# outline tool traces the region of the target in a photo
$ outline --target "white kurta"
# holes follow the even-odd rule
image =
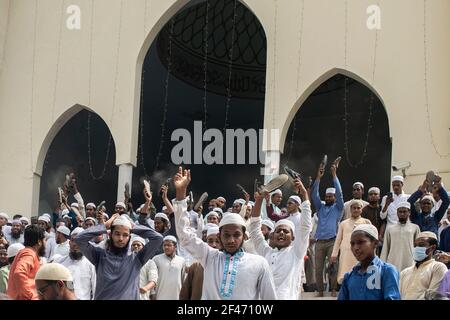
[[[54,254],[50,258],[49,260],[52,260],[53,256],[55,256],[57,255],[64,256],[68,255],[70,250],[70,247],[69,240],[67,240],[64,242],[56,245],[54,252]]]
[[[158,280],[158,270],[155,262],[151,259],[147,261],[147,263],[141,268],[140,275],[140,286],[141,288],[145,286],[150,282],[153,281],[157,286]],[[149,300],[151,289],[144,294],[140,293],[140,300]]]
[[[300,277],[303,263],[309,243],[309,237],[312,227],[312,221],[310,205],[310,201],[304,201],[301,205],[301,214],[297,213],[290,216],[288,220],[294,222],[295,228],[295,239],[290,246],[279,250],[276,248],[271,248],[265,240],[261,231],[261,221],[260,217],[255,218],[251,218],[250,232],[253,243],[258,254],[264,257],[268,262],[272,272],[277,293],[278,300],[297,300],[299,296]]]
[[[398,223],[392,226],[386,231],[382,251],[380,257],[380,259],[395,266],[399,272],[400,272],[406,268],[412,266],[414,263],[413,257],[414,241],[420,232],[419,226],[408,221],[407,223],[403,224]]]
[[[342,220],[345,220],[351,217],[351,207],[350,207],[352,200],[350,200],[344,203],[344,212]],[[369,204],[367,201],[361,199],[361,200],[363,203],[363,207],[364,207]]]
[[[58,263],[64,266],[69,269],[71,273],[73,278],[74,292],[78,300],[91,300],[94,296],[95,292],[96,278],[96,271],[94,266],[87,258],[83,256],[80,260],[75,260],[71,259],[69,255],[59,257],[55,257],[53,262]]]
[[[256,300],[260,299],[269,300],[273,300],[277,298],[273,278],[268,264],[266,260],[260,256],[240,251],[232,256],[226,253],[210,247],[199,238],[192,232],[190,232],[188,227],[189,223],[188,218],[185,214],[187,204],[185,200],[180,201],[174,201],[174,206],[177,234],[181,243],[192,255],[196,259],[200,262],[204,269],[204,278],[202,290],[202,300],[213,300]]]
[[[387,216],[387,223],[386,228],[396,224],[398,222],[397,209],[396,209],[398,204],[402,202],[406,202],[410,195],[408,194],[403,193],[397,196],[394,192],[393,196],[393,200],[395,200],[390,204],[385,212],[381,211],[380,214],[380,218],[384,220]],[[385,195],[382,199],[381,205],[382,211],[385,205],[387,196]]]
[[[51,233],[46,233],[46,243],[45,256],[47,259],[48,260],[54,255],[55,251],[57,245],[55,239],[55,235],[52,231]]]
[[[4,235],[6,239],[9,243],[9,245],[17,243],[19,243],[23,244],[24,242],[24,237],[23,233],[17,238],[12,237],[12,236],[11,232],[7,233],[4,233]]]
[[[158,283],[156,289],[156,300],[179,300],[179,295],[185,276],[185,259],[181,257],[176,255],[172,259],[163,253],[156,256],[153,259],[156,265],[158,273]]]

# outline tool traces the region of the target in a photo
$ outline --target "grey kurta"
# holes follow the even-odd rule
[[[149,240],[142,250],[137,253],[118,255],[99,247],[95,247],[88,242],[94,237],[106,233],[105,225],[99,225],[90,228],[82,232],[75,238],[75,242],[79,245],[82,252],[91,263],[95,266],[97,279],[96,283],[95,300],[139,300],[139,289],[140,269],[147,261],[153,257],[156,251],[160,248],[162,241],[162,236],[153,229],[143,226],[135,226],[130,232]]]

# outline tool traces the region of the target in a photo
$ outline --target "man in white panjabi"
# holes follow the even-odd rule
[[[186,266],[185,259],[180,256],[176,255],[176,251],[177,241],[175,237],[168,235],[163,240],[163,249],[164,253],[158,255],[153,258],[158,270],[158,283],[156,287],[156,300],[178,300],[180,291],[185,277],[185,268]]]
[[[392,196],[385,195],[382,199],[381,206],[382,209],[380,213],[380,219],[386,219],[387,217],[387,222],[386,229],[394,225],[398,222],[397,209],[397,205],[402,202],[406,202],[410,195],[404,193],[403,188],[404,178],[401,176],[394,176],[392,179]]]
[[[362,199],[362,197],[364,194],[364,185],[360,182],[355,182],[352,187],[352,191],[353,199],[350,200],[344,203],[344,212],[342,220],[345,220],[351,217],[351,210],[350,205],[351,207],[352,200],[361,200],[363,204],[363,208],[370,203]]]
[[[202,290],[202,299],[211,300],[272,300],[277,298],[272,274],[266,260],[262,257],[242,251],[245,231],[245,220],[238,214],[225,214],[219,225],[219,236],[223,251],[212,248],[197,237],[195,233],[189,231],[189,221],[186,215],[187,204],[185,200],[186,190],[191,178],[189,170],[184,170],[180,167],[173,180],[176,190],[176,200],[174,204],[177,234],[181,243],[204,268],[204,278]]]
[[[395,266],[399,272],[403,271],[404,269],[413,265],[414,263],[413,255],[414,247],[414,242],[420,231],[419,226],[410,222],[409,220],[410,210],[410,202],[403,202],[397,205],[397,211],[399,222],[395,225],[391,226],[385,233],[384,242],[381,254],[380,259]]]
[[[309,243],[309,237],[312,227],[312,221],[310,203],[307,192],[300,180],[295,179],[296,185],[305,201],[301,203],[301,214],[297,213],[299,204],[290,197],[288,201],[288,211],[296,211],[296,216],[290,219],[282,219],[276,222],[271,240],[271,247],[266,241],[261,230],[261,219],[260,215],[262,202],[266,194],[255,193],[255,197],[256,201],[251,220],[250,229],[251,238],[255,246],[257,253],[266,259],[272,271],[278,299],[283,300],[297,300],[299,296],[300,276],[306,253]]]
[[[157,267],[155,263],[152,259],[149,259],[145,265],[141,268],[140,273],[140,281],[139,286],[140,296],[140,300],[150,300],[150,295],[154,290],[157,284],[158,278],[158,271]],[[137,236],[133,236],[131,240],[131,250],[134,252],[138,252],[143,249],[146,243],[145,239],[141,237]]]

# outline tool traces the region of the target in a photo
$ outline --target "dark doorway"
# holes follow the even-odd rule
[[[341,74],[337,74],[323,83],[310,95],[297,112],[287,134],[281,164],[285,164],[315,179],[318,166],[324,154],[328,155],[328,164],[320,189],[322,197],[326,187],[333,185],[329,168],[331,162],[338,156],[343,156],[338,169],[338,175],[344,192],[344,201],[352,198],[352,184],[358,180],[365,185],[366,198],[368,189],[373,186],[378,186],[383,194],[389,191],[391,166],[391,143],[387,115],[384,107],[379,99],[368,87],[357,81]],[[363,157],[367,136],[368,131],[367,151]],[[347,116],[345,120],[345,98],[346,102]],[[344,132],[347,121],[347,138]],[[348,159],[345,148],[346,144],[348,149]],[[344,94],[347,87],[347,95]]]
[[[46,212],[53,212],[57,202],[57,188],[63,186],[65,175],[71,172],[75,173],[77,177],[77,185],[85,203],[92,202],[98,204],[105,199],[108,214],[113,209],[116,202],[118,169],[115,163],[115,146],[108,127],[104,121],[96,114],[83,109],[76,114],[62,127],[53,140],[46,155],[40,185],[40,191],[39,214]],[[75,202],[74,197],[70,196],[67,202]],[[89,152],[91,156],[91,166],[89,162]],[[90,136],[90,141],[88,141],[88,131]]]

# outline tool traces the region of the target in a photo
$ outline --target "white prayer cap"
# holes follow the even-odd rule
[[[246,224],[243,218],[238,214],[234,213],[229,213],[231,214],[224,215],[224,216],[220,222],[219,225],[219,227],[224,227],[222,226],[233,224],[240,225],[244,227],[246,227]]]
[[[164,206],[162,207],[162,211],[167,210],[167,208],[168,207]]]
[[[92,221],[93,221],[94,225],[97,225],[97,220],[95,218],[91,217],[87,217],[85,220],[85,222],[89,220]]]
[[[216,198],[216,200],[220,200],[221,201],[226,202],[226,199],[225,198],[220,196],[221,197]]]
[[[73,229],[71,233],[71,237],[72,236],[78,235],[80,232],[84,231],[84,229],[80,227],[76,227],[78,228]]]
[[[405,201],[402,201],[404,202],[400,202],[397,206],[396,209],[403,208],[411,209],[409,208],[411,208],[411,204],[409,202]]]
[[[45,216],[49,218],[50,219],[51,219],[51,215],[49,213],[45,213],[41,215],[44,216]],[[68,210],[67,209],[67,211],[68,211]]]
[[[214,208],[212,211],[220,213],[220,215],[223,215],[223,210],[222,209],[217,207],[218,208]]]
[[[131,223],[129,219],[122,215],[121,215],[113,221],[112,226],[123,226],[127,228],[132,229],[132,227]]]
[[[431,201],[432,205],[434,205],[434,201],[435,202],[433,197],[432,196],[427,194],[428,195],[423,196],[420,201],[427,200]]]
[[[243,199],[236,199],[233,203],[233,205],[237,203],[241,204],[242,205],[243,205],[247,202]]]
[[[140,242],[144,247],[146,243],[145,239],[139,236],[133,235],[131,239],[131,244],[133,244],[135,242]]]
[[[328,194],[335,194],[336,193],[336,189],[334,188],[327,188],[325,193]]]
[[[350,207],[354,205],[355,204],[359,204],[362,208],[364,205],[362,201],[363,200],[357,199],[352,199],[350,202]]]
[[[373,192],[379,194],[380,194],[380,189],[377,187],[371,187],[368,191],[368,193],[372,193]]]
[[[205,217],[206,221],[208,217],[211,216],[215,216],[219,218],[219,214],[215,211],[212,211],[208,213]]]
[[[294,200],[298,204],[300,205],[301,204],[301,200],[299,196],[293,195],[288,198]]]
[[[58,227],[56,231],[61,233],[68,237],[70,236],[70,229],[65,226],[62,226]]]
[[[91,208],[96,209],[96,205],[95,204],[91,202],[92,203],[88,203],[86,206],[86,208],[90,207]]]
[[[62,215],[68,215],[70,211],[68,209],[64,209],[63,211],[62,209]]]
[[[77,202],[75,202],[70,205],[72,207],[79,208],[79,206]]]
[[[121,208],[126,209],[126,206],[124,202],[117,202],[115,206],[116,207],[123,207]]]
[[[28,224],[30,223],[30,220],[26,217],[22,217],[19,219],[22,223],[25,222]]]
[[[219,234],[219,227],[217,226],[213,227],[208,228],[207,233],[207,237],[211,236],[209,235],[214,235]]]
[[[166,214],[161,212],[159,214],[158,212],[155,216],[155,220],[156,218],[160,218],[167,221],[167,222],[171,222],[170,221]]]
[[[73,281],[73,279],[69,269],[58,263],[48,263],[41,266],[36,274],[35,279],[36,280],[41,280],[60,281],[58,280],[67,281]]]
[[[393,177],[392,178],[392,182],[397,181],[399,181],[403,183],[404,181],[404,180],[403,176],[397,175]]]
[[[363,189],[364,187],[364,186],[362,182],[356,182],[353,184],[353,188],[354,188],[358,185],[362,187]]]
[[[49,218],[46,216],[42,215],[38,217],[38,221],[43,221],[47,223],[50,223],[50,218]]]
[[[359,224],[353,229],[352,234],[358,231],[362,231],[367,233],[374,238],[378,240],[378,231],[376,227],[374,225],[370,224]]]
[[[15,257],[19,251],[25,248],[25,246],[21,243],[14,243],[9,246],[7,250],[7,258]]]
[[[296,232],[295,231],[295,226],[293,222],[287,219],[282,219],[278,221],[277,221],[274,227],[275,230],[277,227],[282,225],[287,226],[291,229],[292,233]]]
[[[271,220],[265,219],[261,221],[261,224],[267,226],[272,232],[274,229],[274,224]]]
[[[253,201],[249,201],[247,205],[253,207],[255,204]]]
[[[416,239],[421,238],[431,238],[437,240],[437,237],[435,233],[434,232],[426,231],[425,232],[421,232],[417,235]]]
[[[208,229],[213,227],[217,227],[217,225],[212,223],[206,223],[204,226],[202,231],[208,230]]]
[[[107,219],[109,219],[109,215],[105,212],[103,212],[103,216]]]
[[[9,215],[3,212],[1,212],[0,215],[0,217],[2,217],[8,220],[9,219]]]
[[[165,237],[164,236],[163,241],[171,241],[175,243],[175,244],[177,243],[177,239],[173,236],[171,235],[169,235]]]
[[[18,219],[16,219],[12,221],[11,224],[12,225],[16,224],[17,225],[22,225],[22,222]]]
[[[282,191],[279,189],[277,189],[271,193],[272,196],[276,194],[282,195]]]

